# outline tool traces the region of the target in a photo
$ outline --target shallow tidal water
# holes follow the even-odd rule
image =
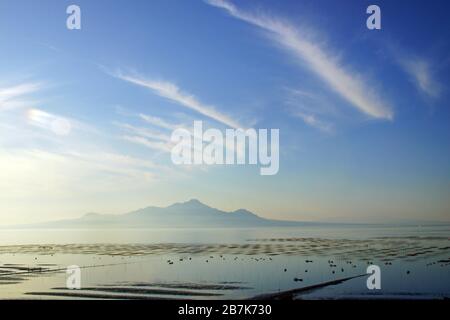
[[[191,229],[63,230],[0,230],[0,299],[115,299],[220,299],[285,298],[284,292],[296,289],[289,297],[295,299],[373,299],[377,298],[428,299],[450,298],[450,227],[329,226],[325,227],[231,229]],[[71,265],[81,266],[81,290],[67,290],[65,269]],[[366,285],[367,278],[366,269],[373,263],[381,268],[381,290],[369,290]]]

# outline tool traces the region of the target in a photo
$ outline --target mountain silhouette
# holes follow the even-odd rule
[[[245,209],[241,209],[230,212],[223,211],[206,205],[196,199],[192,199],[186,202],[175,203],[166,207],[160,207],[150,206],[127,213],[119,215],[113,215],[93,213],[86,214],[80,218],[67,220],[62,220],[30,225],[27,227],[54,228],[191,228],[214,227],[253,227],[296,226],[305,225],[306,223],[293,221],[271,220],[263,218]]]

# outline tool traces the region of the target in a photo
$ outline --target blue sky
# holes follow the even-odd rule
[[[450,23],[447,18],[450,6],[446,1],[434,1],[432,6],[424,1],[217,1],[190,0],[186,1],[2,1],[0,5],[0,179],[0,223],[4,224],[74,217],[86,212],[119,213],[149,205],[163,205],[194,198],[221,209],[234,210],[243,207],[269,218],[339,221],[450,220],[450,118],[448,85],[450,76]],[[256,166],[220,166],[180,167],[172,164],[165,144],[175,127],[192,127],[193,120],[203,120],[208,126],[223,129],[234,126],[280,129],[280,172],[274,176],[260,176]],[[382,15],[382,30],[367,30],[365,9],[371,4],[380,5]],[[82,17],[82,30],[66,29],[66,7],[71,4],[80,5]],[[195,99],[195,108],[185,100],[193,95]]]

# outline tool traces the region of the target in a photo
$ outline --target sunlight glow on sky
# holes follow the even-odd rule
[[[450,81],[450,4],[446,1],[376,1],[382,11],[382,30],[367,30],[366,23],[368,1],[231,1],[225,0],[75,1],[82,9],[82,30],[66,29],[66,9],[73,1],[26,1],[1,0],[0,10],[0,225],[23,223],[78,217],[88,212],[121,214],[150,205],[162,206],[196,197],[207,205],[226,210],[247,209],[263,217],[278,219],[363,222],[398,221],[408,219],[450,221],[450,113],[448,85]],[[276,176],[260,176],[256,166],[175,166],[170,159],[169,137],[175,128],[192,128],[194,120],[201,120],[210,128],[280,128],[280,170]]]

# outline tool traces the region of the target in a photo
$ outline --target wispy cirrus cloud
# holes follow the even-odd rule
[[[418,90],[423,93],[432,98],[439,98],[442,88],[440,84],[434,77],[432,69],[432,63],[424,59],[417,57],[405,56],[397,57],[397,61],[401,68],[410,76],[411,80],[415,85]]]
[[[120,136],[122,140],[145,147],[154,151],[158,151],[164,153],[171,153],[175,143],[170,136],[163,132],[139,126],[132,125],[127,123],[122,123],[112,122],[121,129],[126,132]],[[203,154],[203,149],[199,145],[203,146],[203,145],[211,142],[208,140],[204,140],[203,136],[199,137],[194,135],[193,128],[181,125],[174,125],[163,119],[153,116],[140,114],[138,116],[147,123],[165,129],[176,129],[181,128],[186,130],[191,133],[192,137],[190,141],[182,141],[175,144],[183,144],[186,148],[190,149],[193,154],[201,155],[204,158],[210,155]],[[226,145],[225,147],[231,152],[236,153],[239,146],[241,145],[236,145],[230,146]],[[188,168],[192,165],[187,165],[182,168]],[[238,156],[244,156],[239,154]],[[198,143],[193,143],[195,141]]]
[[[322,119],[336,116],[336,113],[333,107],[321,96],[305,90],[287,88],[287,96],[286,103],[292,107],[290,110],[293,116],[302,119],[304,123],[323,132],[330,133],[334,132],[334,124],[327,120]]]
[[[29,100],[28,96],[31,94],[36,92],[42,88],[42,85],[39,83],[28,82],[30,83],[23,83],[18,85],[0,88],[0,111],[5,110],[31,106],[36,102]]]
[[[202,102],[193,95],[183,91],[177,86],[171,82],[151,80],[136,76],[123,74],[121,71],[115,74],[116,77],[134,84],[150,89],[156,94],[180,105],[195,111],[209,118],[233,128],[238,128],[242,127],[237,120],[233,119],[229,116],[217,110],[215,106],[202,103]]]
[[[74,121],[68,118],[60,116],[38,109],[33,109],[27,110],[27,119],[29,123],[34,126],[39,127],[43,129],[49,130],[58,135],[64,136],[70,134],[73,126]]]
[[[321,131],[331,133],[333,130],[333,126],[332,124],[319,119],[315,114],[307,113],[300,111],[295,111],[297,112],[293,112],[294,116],[301,118],[306,124],[310,126],[320,130]]]
[[[139,127],[125,123],[114,123],[115,125],[128,132],[132,134],[141,136],[147,138],[162,141],[170,141],[170,136],[169,136],[158,131],[151,130],[147,128],[141,127]]]
[[[159,166],[146,159],[141,159],[121,154],[111,152],[78,150],[57,151],[38,149],[17,149],[13,150],[0,150],[0,166],[3,168],[0,173],[0,187],[4,190],[9,190],[7,194],[3,193],[0,197],[7,199],[28,199],[35,196],[62,195],[72,197],[74,193],[105,192],[122,188],[126,185],[131,188],[138,184],[144,186],[156,179],[157,172],[161,170]],[[8,201],[0,201],[4,206],[0,206],[5,211]]]
[[[255,14],[249,13],[238,8],[230,2],[225,0],[204,0],[209,4],[227,11],[231,16],[256,26],[268,32],[272,39],[301,62],[305,62],[316,75],[332,89],[351,104],[356,109],[373,118],[392,120],[394,117],[394,113],[392,109],[381,97],[378,93],[373,90],[359,74],[346,69],[339,60],[336,54],[329,50],[312,41],[310,35],[281,19],[260,14]]]
[[[172,130],[174,130],[180,127],[180,125],[173,124],[168,122],[163,119],[149,115],[143,114],[139,114],[139,117],[143,120],[149,124],[165,129]]]
[[[137,144],[139,144],[151,149],[168,153],[172,152],[171,151],[171,147],[169,143],[168,142],[154,141],[145,137],[138,135],[123,135],[122,138],[123,140]]]

